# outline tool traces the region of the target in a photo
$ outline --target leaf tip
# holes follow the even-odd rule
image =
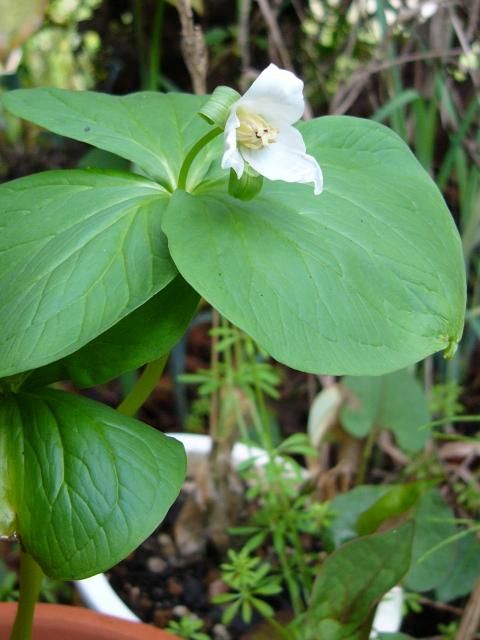
[[[448,341],[447,345],[444,351],[443,355],[446,360],[449,360],[453,358],[457,350],[458,346],[459,339],[458,338],[453,336],[449,336],[447,339]]]

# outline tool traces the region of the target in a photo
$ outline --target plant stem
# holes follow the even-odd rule
[[[294,573],[291,568],[288,556],[282,543],[277,541],[276,531],[272,531],[272,536],[275,550],[278,555],[283,574],[289,593],[290,599],[295,616],[299,615],[303,612],[304,608],[297,584],[294,578]]]
[[[357,474],[356,485],[364,484],[369,460],[378,434],[378,431],[373,425],[367,437],[363,448],[362,453],[360,464]]]
[[[152,392],[156,385],[165,367],[168,357],[168,353],[148,364],[142,374],[137,380],[129,394],[123,400],[117,408],[117,411],[127,416],[134,416]]]
[[[212,392],[210,402],[209,425],[209,434],[212,440],[212,450],[219,441],[219,410],[220,400],[219,386],[220,382],[219,375],[219,355],[216,347],[218,343],[218,336],[215,332],[212,337],[211,348],[211,363],[210,368],[212,372],[216,385]],[[217,310],[213,309],[212,312],[212,329],[217,329],[219,325],[219,314]]]
[[[137,43],[138,51],[139,69],[141,81],[141,85],[143,89],[147,89],[147,70],[145,62],[145,55],[143,43],[143,19],[142,0],[134,0],[133,5],[133,11],[135,32]]]
[[[33,558],[27,553],[22,550],[20,556],[20,596],[14,625],[10,635],[10,640],[31,640],[32,636],[33,620],[35,605],[37,601],[40,590],[43,574],[40,568]]]
[[[161,54],[161,39],[165,4],[165,0],[157,0],[157,5],[155,11],[153,22],[153,27],[149,55],[148,84],[148,89],[154,91],[158,91]]]
[[[188,172],[195,158],[204,146],[205,146],[212,140],[219,135],[223,131],[218,126],[212,129],[204,136],[197,141],[187,154],[181,167],[178,180],[178,188],[185,190]]]
[[[407,134],[404,113],[400,110],[394,110],[391,116],[391,120],[392,128],[407,142]],[[378,0],[376,14],[381,28],[383,41],[386,41],[389,35],[387,21],[385,11],[385,4],[384,0]],[[398,97],[403,91],[400,69],[398,64],[393,64],[390,70],[390,74],[393,86],[394,98]],[[396,48],[392,38],[386,47],[387,57],[393,63],[397,60]]]
[[[267,622],[272,626],[280,637],[286,640],[295,640],[295,636],[289,631],[288,627],[284,627],[273,618],[267,618]]]

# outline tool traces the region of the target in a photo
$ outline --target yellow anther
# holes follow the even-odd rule
[[[237,115],[240,121],[240,125],[236,130],[237,143],[251,149],[261,149],[276,141],[278,130],[267,122],[266,120],[257,114],[241,109],[237,109]]]

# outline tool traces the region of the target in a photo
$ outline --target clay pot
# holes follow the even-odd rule
[[[103,615],[81,607],[50,604],[40,604],[36,606],[33,640],[175,640],[179,640],[176,636],[148,625],[121,620],[117,618]],[[12,627],[16,611],[16,603],[0,603],[0,638],[6,639]]]

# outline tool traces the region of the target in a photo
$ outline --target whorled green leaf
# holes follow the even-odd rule
[[[359,538],[346,544],[329,556],[320,569],[315,582],[306,617],[305,640],[368,640],[374,606],[387,591],[398,583],[409,568],[413,536],[413,526],[410,521],[398,528],[384,533]]]
[[[395,485],[390,487],[383,485],[363,485],[335,498],[331,503],[330,507],[334,517],[330,530],[332,541],[335,547],[361,533],[371,530],[386,519],[393,518],[410,509],[415,528],[411,567],[405,579],[406,586],[413,591],[427,591],[436,587],[441,594],[459,593],[469,580],[473,582],[478,574],[480,563],[471,561],[469,567],[461,569],[466,559],[460,548],[462,541],[453,541],[427,556],[425,555],[457,532],[453,521],[454,515],[450,507],[445,503],[437,489],[428,489],[428,482],[415,484]]]
[[[346,493],[337,495],[330,503],[330,509],[333,515],[333,519],[328,531],[334,547],[338,547],[342,544],[358,535],[357,526],[357,522],[361,514],[370,508],[383,496],[389,491],[389,487],[385,485],[361,485],[354,488]]]
[[[59,361],[36,370],[28,377],[24,387],[33,388],[45,385],[58,380],[69,379],[78,387],[91,387],[108,381],[155,359],[168,352],[183,335],[190,321],[198,303],[199,296],[178,274],[175,279],[161,291],[106,332],[102,334],[77,351]]]
[[[116,323],[167,285],[177,273],[169,254],[166,239],[159,225],[169,194],[157,184],[134,174],[79,170],[75,171],[52,171],[17,180],[0,186],[0,324],[2,331],[0,338],[0,376],[7,376],[52,362],[78,349]]]
[[[445,502],[437,489],[433,489],[423,495],[416,506],[413,516],[415,523],[415,536],[412,554],[412,565],[405,579],[406,586],[413,591],[428,591],[441,585],[446,581],[448,576],[454,569],[456,557],[457,541],[444,546],[425,558],[423,556],[447,539],[455,534],[456,530],[453,520],[455,515],[452,510]]]
[[[452,568],[450,573],[438,584],[435,592],[436,598],[444,602],[448,602],[467,595],[474,589],[475,585],[480,578],[480,542],[476,534],[472,532],[470,535],[462,538],[454,543],[454,559]]]
[[[55,133],[78,140],[128,159],[170,190],[176,187],[180,167],[187,152],[201,136],[212,128],[197,113],[206,98],[187,94],[143,92],[122,97],[93,92],[43,89],[24,89],[10,92],[1,98],[4,106],[15,115],[31,121]],[[194,167],[189,185],[197,184],[207,171],[212,160],[212,148],[207,148]]]
[[[361,513],[357,521],[356,528],[359,535],[364,535],[369,534],[377,530],[385,521],[398,518],[414,507],[427,487],[426,483],[417,482],[394,485],[389,487],[387,492],[382,496],[371,506]]]
[[[225,194],[225,184],[199,187],[191,193],[176,191],[165,213],[163,225],[173,259],[185,279],[219,311],[253,337],[276,359],[300,370],[336,374],[376,375],[403,367],[443,348],[451,351],[461,336],[465,303],[465,279],[461,245],[452,218],[436,186],[405,145],[393,132],[376,123],[345,117],[325,117],[302,125],[308,152],[316,156],[325,173],[325,191],[317,197],[309,185],[266,182],[259,197],[244,203]]]
[[[179,491],[185,475],[185,455],[180,443],[137,421],[123,416],[111,409],[81,397],[54,390],[46,390],[33,394],[3,395],[0,399],[0,430],[3,446],[0,452],[1,487],[5,503],[14,515],[15,520],[8,526],[0,520],[3,532],[10,533],[13,527],[20,537],[25,548],[34,558],[47,575],[60,579],[80,579],[104,570],[121,560],[145,539],[163,518]]]
[[[342,385],[349,391],[350,401],[341,411],[341,423],[348,432],[357,437],[364,437],[375,427],[389,430],[393,432],[401,448],[408,452],[420,451],[429,438],[429,431],[425,426],[431,420],[426,396],[420,384],[406,369],[388,375],[367,377],[359,376],[348,376],[342,380]]]

